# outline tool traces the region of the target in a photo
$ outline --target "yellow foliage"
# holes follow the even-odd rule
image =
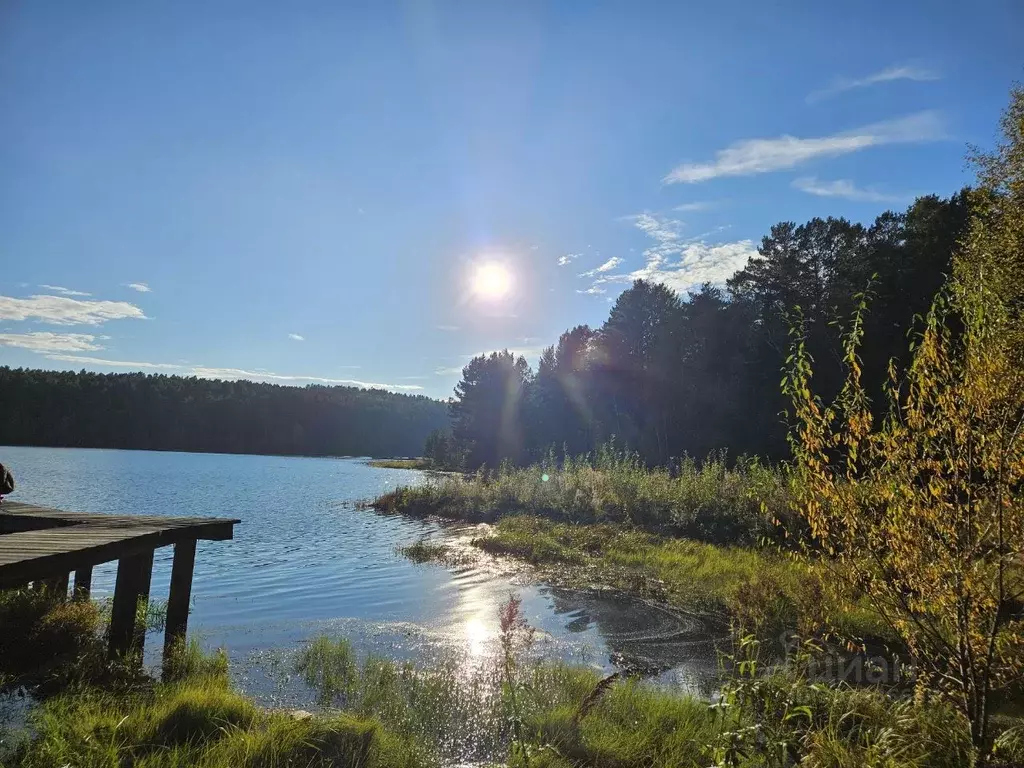
[[[786,386],[796,417],[791,439],[800,475],[798,506],[818,548],[847,573],[853,573],[877,612],[898,633],[916,658],[919,685],[947,696],[971,720],[974,743],[986,754],[990,693],[1019,679],[1024,668],[1024,632],[1013,616],[1024,593],[1024,507],[1020,495],[1024,477],[1024,375],[1020,309],[1024,272],[1021,234],[1024,230],[1024,91],[1017,89],[1003,125],[1006,142],[993,155],[978,158],[980,171],[970,234],[956,262],[955,275],[935,300],[915,346],[912,364],[902,377],[891,369],[887,417],[876,419],[861,380],[858,353],[867,301],[863,296],[845,337],[846,386],[829,406],[811,393],[812,362],[797,328]]]

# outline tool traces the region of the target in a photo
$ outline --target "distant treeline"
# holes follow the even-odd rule
[[[915,315],[926,312],[949,270],[954,249],[966,230],[971,191],[965,190],[947,199],[919,197],[905,212],[884,212],[868,227],[842,218],[813,219],[803,225],[785,221],[772,227],[755,256],[721,288],[707,285],[685,300],[663,285],[639,280],[619,296],[601,328],[579,326],[566,332],[544,353],[534,373],[523,358],[504,352],[474,358],[465,368],[450,406],[451,430],[432,435],[424,452],[438,464],[464,467],[495,466],[505,458],[519,463],[538,458],[550,449],[575,455],[593,450],[613,437],[654,465],[685,454],[702,457],[719,450],[778,459],[789,456],[780,381],[789,346],[789,331],[800,312],[807,326],[809,348],[815,360],[816,389],[829,397],[842,382],[840,329],[870,284],[863,354],[865,382],[880,395],[890,358],[906,363]]]
[[[348,387],[311,385],[302,387],[136,373],[120,374],[76,373],[0,367],[0,444],[266,454],[402,456],[420,454],[428,433],[448,423],[444,404],[430,398]]]

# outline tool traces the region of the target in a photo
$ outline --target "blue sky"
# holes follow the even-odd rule
[[[531,3],[502,3],[169,3],[10,2],[0,14],[0,365],[254,378],[283,383],[354,382],[443,397],[449,395],[462,365],[475,353],[508,346],[535,358],[567,326],[604,321],[612,300],[636,276],[646,276],[681,290],[702,280],[722,281],[745,261],[772,223],[832,214],[865,221],[922,193],[951,194],[972,178],[963,158],[968,144],[990,147],[1012,82],[1023,77],[1024,9],[1018,2],[940,3]],[[511,283],[497,297],[474,290],[474,277],[485,264],[497,264]]]

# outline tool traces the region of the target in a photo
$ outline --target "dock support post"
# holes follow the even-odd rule
[[[75,570],[74,591],[74,598],[84,600],[89,599],[91,592],[92,566],[85,566]]]
[[[165,666],[173,650],[185,642],[190,601],[196,548],[196,539],[177,542],[175,545],[165,624],[164,657]]]
[[[140,599],[148,601],[152,571],[153,550],[144,553],[122,558],[118,562],[116,581],[111,616],[108,653],[111,658],[123,657],[132,652],[137,653],[141,659],[145,634],[145,617],[137,627],[136,616]]]

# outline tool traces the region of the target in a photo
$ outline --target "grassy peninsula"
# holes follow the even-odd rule
[[[567,584],[604,584],[684,609],[715,613],[724,621],[737,620],[748,629],[768,637],[788,629],[813,633],[834,630],[846,637],[884,639],[890,633],[866,606],[832,610],[823,598],[812,562],[793,558],[788,536],[800,526],[792,511],[794,477],[784,466],[768,466],[754,459],[737,461],[730,467],[723,455],[712,455],[701,464],[686,458],[673,469],[644,467],[637,456],[605,447],[594,455],[519,467],[507,464],[490,473],[481,472],[469,477],[447,476],[417,487],[402,487],[375,499],[371,505],[380,512],[495,524],[491,534],[473,539],[473,546],[491,554],[512,557],[539,567],[548,579]],[[422,543],[409,551],[414,560],[445,560],[453,556],[447,547]]]

